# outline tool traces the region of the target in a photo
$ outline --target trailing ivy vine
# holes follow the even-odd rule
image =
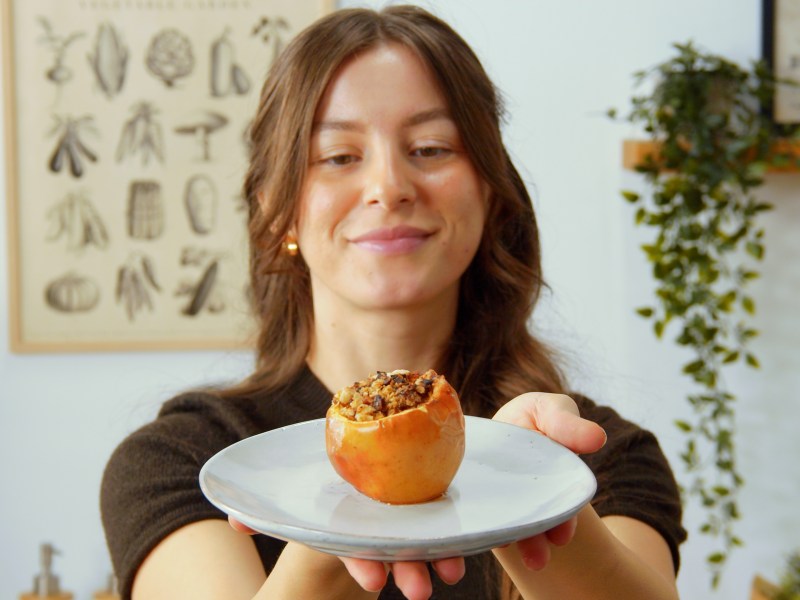
[[[740,518],[738,495],[744,481],[736,459],[735,393],[724,383],[724,368],[741,362],[756,369],[760,364],[749,343],[759,334],[751,322],[757,308],[747,286],[759,276],[756,265],[765,255],[764,230],[757,219],[772,206],[753,195],[753,190],[762,184],[767,165],[782,165],[793,158],[773,152],[777,138],[792,132],[779,131],[762,107],[770,106],[777,82],[764,62],[755,62],[748,70],[724,58],[700,51],[691,42],[674,46],[678,55],[648,70],[634,74],[637,84],[652,83],[652,93],[634,96],[626,121],[642,126],[659,148],[635,168],[648,183],[648,195],[624,190],[623,197],[635,207],[635,223],[653,229],[653,241],[641,246],[651,266],[656,289],[652,304],[636,309],[641,316],[650,320],[657,339],[671,330],[676,343],[688,350],[690,357],[681,370],[693,383],[693,391],[688,397],[693,418],[675,421],[686,442],[680,456],[690,481],[682,487],[685,501],[697,501],[705,512],[700,531],[714,537],[716,549],[708,556],[712,587],[716,587],[731,551],[743,541],[735,534],[735,522]]]

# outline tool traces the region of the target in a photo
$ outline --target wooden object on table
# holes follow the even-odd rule
[[[637,165],[644,163],[648,155],[652,157],[654,161],[658,162],[660,145],[652,140],[643,140],[625,139],[623,143],[623,169],[634,170]],[[772,153],[785,155],[787,158],[794,159],[794,164],[791,160],[786,166],[776,166],[772,165],[767,168],[767,173],[800,173],[800,165],[796,164],[800,158],[800,140],[781,139],[772,146]]]
[[[778,590],[777,586],[758,575],[754,577],[752,584],[750,600],[771,600],[777,594]]]
[[[92,596],[93,600],[120,600],[120,596],[118,590],[117,579],[113,573],[108,576],[106,588],[103,590],[98,591]]]
[[[52,566],[53,556],[60,553],[49,543],[44,543],[40,545],[40,572],[34,576],[32,592],[20,594],[20,600],[40,600],[44,599],[55,600],[72,600],[73,596],[70,592],[61,592],[58,576],[53,573]]]

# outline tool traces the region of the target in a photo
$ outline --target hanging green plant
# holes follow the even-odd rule
[[[800,550],[796,550],[787,557],[787,561],[784,572],[781,576],[780,585],[777,593],[772,600],[800,600]]]
[[[695,390],[688,396],[693,418],[675,422],[685,436],[685,446],[680,456],[690,481],[682,487],[685,501],[697,501],[706,512],[700,531],[718,540],[717,548],[707,558],[712,575],[712,587],[716,587],[730,552],[742,542],[733,529],[740,516],[737,498],[744,481],[735,456],[735,394],[724,384],[723,369],[740,362],[757,369],[760,364],[749,344],[759,333],[751,324],[757,307],[747,287],[759,274],[755,266],[765,255],[764,230],[758,221],[760,214],[773,208],[752,193],[762,183],[768,165],[785,166],[794,157],[774,152],[776,140],[790,132],[777,129],[762,107],[770,106],[777,81],[764,62],[755,62],[749,70],[724,58],[698,50],[691,42],[673,45],[678,54],[665,62],[635,75],[637,85],[652,83],[651,93],[633,96],[631,110],[623,119],[643,127],[658,148],[635,167],[648,184],[648,195],[625,190],[621,195],[635,207],[635,223],[654,229],[654,239],[641,247],[651,265],[656,294],[651,305],[636,309],[639,315],[650,320],[656,337],[660,339],[671,329],[676,335],[674,341],[691,353],[681,372],[692,380]]]

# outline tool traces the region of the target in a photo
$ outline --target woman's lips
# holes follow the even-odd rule
[[[399,226],[395,227],[375,229],[349,240],[360,248],[372,252],[387,255],[403,254],[412,252],[418,248],[433,234],[418,228],[407,226]]]

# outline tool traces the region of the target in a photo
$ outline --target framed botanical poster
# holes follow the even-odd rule
[[[10,338],[12,351],[37,351],[247,347],[253,328],[247,295],[246,212],[240,191],[247,163],[247,130],[267,69],[290,37],[333,7],[334,0],[2,0],[3,20],[7,202],[10,249]]]
[[[773,105],[771,110],[774,121],[778,124],[788,125],[800,123],[800,0],[763,0],[763,33],[762,42],[764,59],[770,66],[778,79],[796,82],[796,84],[782,83],[777,86]]]

